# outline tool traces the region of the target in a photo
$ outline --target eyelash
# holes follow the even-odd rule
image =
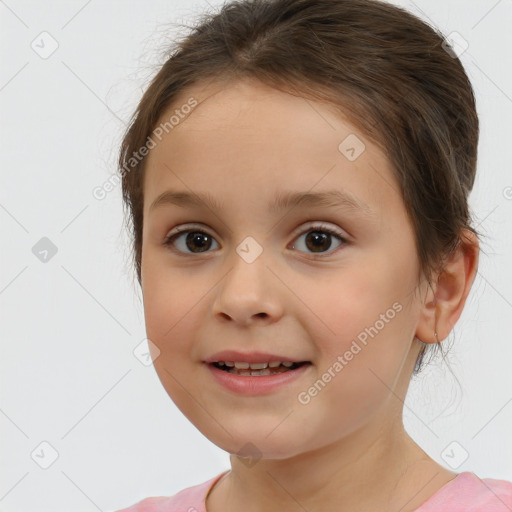
[[[339,239],[342,243],[340,246],[332,251],[323,253],[310,253],[308,254],[314,258],[323,257],[322,255],[330,255],[334,253],[349,242],[346,238],[344,238],[340,232],[324,224],[319,224],[310,226],[305,230],[299,233],[296,238],[308,232],[317,231],[329,234]],[[178,237],[191,232],[203,234],[213,238],[214,237],[202,229],[191,226],[189,229],[181,230],[166,237],[164,244],[166,246],[172,251],[181,256],[194,255],[194,253],[186,253],[178,250],[173,247],[173,243]],[[212,251],[207,251],[204,253],[196,253],[199,254],[204,254]]]

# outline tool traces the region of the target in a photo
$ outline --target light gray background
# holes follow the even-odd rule
[[[1,379],[0,426],[1,430],[0,505],[1,511],[73,511],[117,510],[148,496],[171,495],[184,488],[205,481],[229,467],[229,456],[207,440],[176,408],[163,389],[152,366],[144,366],[133,352],[145,339],[142,303],[129,263],[129,248],[123,228],[120,186],[99,202],[91,192],[113,175],[121,132],[157,65],[166,35],[161,23],[190,21],[197,14],[221,4],[212,0],[82,1],[45,2],[13,0],[0,3],[1,71],[0,75],[1,151],[0,219],[1,223],[0,279]],[[486,233],[478,275],[462,317],[455,329],[455,342],[448,360],[461,386],[439,360],[412,383],[404,413],[406,428],[425,451],[446,467],[466,450],[469,458],[454,471],[472,471],[482,478],[512,479],[512,388],[511,384],[512,332],[510,321],[512,310],[512,222],[511,128],[512,98],[510,55],[512,44],[512,1],[417,0],[396,2],[439,27],[447,35],[456,30],[470,43],[461,57],[475,89],[481,123],[478,178],[470,201],[481,230]],[[46,236],[59,251],[44,264],[33,254],[33,247]],[[49,50],[51,41],[40,33],[46,30],[60,45],[50,57],[44,59],[30,47],[33,41]],[[52,447],[59,456],[46,470],[39,465],[51,462]]]

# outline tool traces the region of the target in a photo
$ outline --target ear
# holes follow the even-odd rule
[[[448,336],[462,313],[466,300],[477,272],[479,253],[479,244],[477,236],[469,230],[463,230],[461,237],[461,242],[456,250],[445,264],[443,271],[438,274],[437,281],[434,290],[429,289],[424,301],[416,331],[415,336],[425,343],[434,343],[442,341]],[[434,334],[437,330],[437,340]]]

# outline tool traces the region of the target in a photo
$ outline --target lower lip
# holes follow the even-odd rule
[[[271,375],[261,376],[246,376],[236,375],[220,369],[211,364],[206,363],[214,378],[223,386],[233,392],[249,395],[258,395],[271,393],[280,387],[292,382],[300,377],[306,372],[311,365],[310,363],[304,364],[294,370],[289,370],[284,372]]]

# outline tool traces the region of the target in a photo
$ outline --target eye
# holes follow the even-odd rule
[[[192,229],[179,229],[178,232],[170,235],[164,240],[164,245],[169,247],[172,251],[183,254],[198,254],[206,252],[212,247],[212,243],[215,239],[208,233],[200,229],[196,228]],[[302,231],[300,236],[296,239],[300,239],[303,235],[307,235],[304,241],[307,249],[311,250],[313,254],[323,253],[332,247],[331,237],[336,237],[340,242],[338,247],[344,243],[348,243],[339,231],[322,224],[320,225],[310,226],[306,231]],[[291,248],[296,248],[294,244]]]
[[[188,248],[192,251],[188,254],[201,253],[206,251],[211,247],[212,243],[213,237],[206,232],[199,229],[194,229],[182,230],[180,229],[178,233],[168,236],[164,242],[164,245],[169,246],[170,249],[176,252],[187,254],[188,253],[183,249]],[[182,235],[187,235],[184,240],[180,240],[178,251],[174,247],[174,242],[184,236]]]
[[[312,254],[323,254],[326,250],[330,249],[332,244],[331,239],[333,237],[337,238],[340,242],[339,246],[345,243],[349,243],[347,241],[338,230],[329,227],[323,224],[311,226],[298,237],[297,238],[299,241],[303,235],[305,235],[304,244],[306,248],[312,250]],[[297,247],[294,243],[293,248]],[[336,251],[330,251],[331,253]]]

